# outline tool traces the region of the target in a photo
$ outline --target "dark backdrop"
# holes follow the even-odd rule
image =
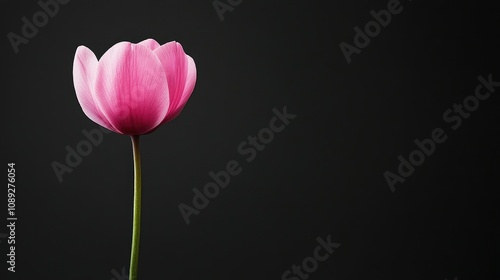
[[[21,34],[23,15],[30,19],[40,8],[36,1],[11,1],[2,4],[2,81],[5,104],[4,162],[15,162],[17,183],[16,274],[6,271],[7,238],[1,239],[1,279],[121,279],[122,268],[128,268],[131,235],[133,170],[130,141],[125,135],[105,134],[101,143],[59,182],[51,165],[55,161],[65,164],[66,146],[74,148],[86,137],[81,132],[99,127],[84,115],[76,99],[72,79],[72,62],[77,46],[86,45],[99,57],[117,41],[137,42],[151,37],[163,43],[176,39],[197,62],[198,79],[195,91],[181,115],[152,134],[142,137],[143,181],[143,221],[139,279],[281,279],[284,272],[313,254],[318,237],[342,244],[307,277],[313,279],[491,279],[500,276],[498,189],[499,169],[498,111],[500,87],[454,130],[443,119],[443,113],[474,93],[479,76],[499,81],[499,4],[493,1],[459,2],[401,1],[402,11],[348,63],[339,46],[343,41],[353,46],[356,26],[363,28],[373,18],[369,11],[387,9],[388,1],[244,1],[223,14],[222,22],[211,1],[72,1],[59,7],[59,12],[15,53],[6,34]],[[211,179],[207,173],[223,170],[229,160],[237,160],[243,170],[187,225],[178,208],[180,202],[192,206],[193,188],[202,189]],[[387,171],[397,174],[399,154],[406,158],[416,147],[413,140],[429,138],[434,128],[443,128],[448,138],[392,192],[383,174]],[[297,115],[250,163],[238,151],[238,144],[267,127],[275,109],[283,110]],[[1,217],[6,225],[7,192],[3,190]],[[2,225],[0,233],[8,232]]]

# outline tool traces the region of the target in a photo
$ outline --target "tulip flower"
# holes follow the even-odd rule
[[[125,42],[121,42],[114,45],[98,60],[92,51],[84,46],[77,47],[73,67],[73,80],[77,98],[83,111],[88,118],[103,127],[119,134],[129,135],[132,141],[134,165],[134,200],[132,246],[129,276],[131,280],[137,279],[137,272],[140,234],[141,202],[141,172],[139,142],[139,136],[153,132],[161,125],[176,118],[182,110],[191,95],[196,82],[196,68],[194,60],[184,52],[180,43],[170,42],[160,46],[154,39],[148,39],[136,44]]]

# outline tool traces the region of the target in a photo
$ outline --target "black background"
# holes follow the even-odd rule
[[[283,272],[312,254],[319,236],[342,244],[308,279],[493,279],[500,276],[498,189],[499,167],[498,107],[500,87],[455,131],[442,118],[443,112],[473,93],[480,75],[499,81],[499,4],[495,1],[443,1],[402,1],[403,10],[348,65],[338,45],[343,41],[353,45],[354,26],[363,27],[371,19],[370,10],[386,9],[387,1],[244,1],[220,20],[211,1],[72,1],[60,7],[59,13],[15,54],[6,36],[10,32],[21,34],[21,16],[30,17],[41,8],[33,1],[10,1],[2,7],[2,78],[6,123],[3,144],[7,162],[15,161],[17,182],[16,274],[6,271],[7,240],[0,242],[1,279],[113,279],[113,272],[128,266],[131,235],[133,169],[130,140],[124,135],[106,134],[102,143],[59,183],[51,166],[52,161],[64,162],[66,145],[74,148],[84,137],[81,130],[98,128],[82,112],[75,96],[72,79],[72,62],[77,46],[86,45],[99,57],[118,41],[138,42],[152,37],[162,44],[176,39],[195,60],[199,74],[195,91],[180,117],[141,139],[143,167],[143,216],[139,279],[281,279]],[[192,188],[201,189],[210,179],[208,172],[222,170],[232,158],[241,163],[243,171],[186,226],[177,206],[181,203],[192,205]],[[385,170],[396,172],[400,153],[406,157],[416,147],[412,140],[428,138],[434,128],[443,127],[449,138],[392,193],[383,176]],[[275,107],[298,115],[250,164],[237,151],[238,144],[268,125]],[[6,196],[2,196],[2,209],[6,209]]]

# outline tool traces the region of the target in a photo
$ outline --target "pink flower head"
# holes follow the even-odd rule
[[[194,60],[184,52],[180,43],[170,42],[161,46],[154,39],[148,39],[137,44],[126,42],[121,42],[114,45],[98,60],[92,51],[84,46],[78,46],[75,56],[73,67],[73,77],[76,94],[83,111],[92,121],[116,133],[128,135],[142,135],[154,131],[158,126],[175,118],[181,111],[188,100],[194,88],[196,81],[196,68]]]

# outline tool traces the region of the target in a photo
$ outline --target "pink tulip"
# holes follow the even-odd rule
[[[91,50],[83,46],[78,47],[75,56],[73,68],[73,77],[76,94],[84,113],[94,122],[110,130],[120,134],[129,135],[132,141],[134,168],[134,198],[131,253],[129,276],[129,280],[137,280],[140,236],[141,212],[141,164],[139,144],[140,135],[152,132],[162,124],[171,120],[178,116],[188,100],[194,88],[196,80],[196,67],[193,59],[184,53],[182,46],[176,42],[170,42],[160,46],[154,39],[148,39],[137,44],[126,42],[117,43],[104,54],[99,61]]]
[[[136,44],[125,42],[121,42],[114,45],[103,55],[99,61],[91,50],[84,46],[79,46],[74,57],[73,72],[74,86],[78,100],[85,114],[94,122],[116,133],[128,135],[142,135],[154,131],[158,126],[175,118],[181,111],[188,100],[194,88],[196,80],[196,67],[193,59],[185,53],[181,45],[176,42],[170,42],[160,46],[154,39],[148,39]]]

